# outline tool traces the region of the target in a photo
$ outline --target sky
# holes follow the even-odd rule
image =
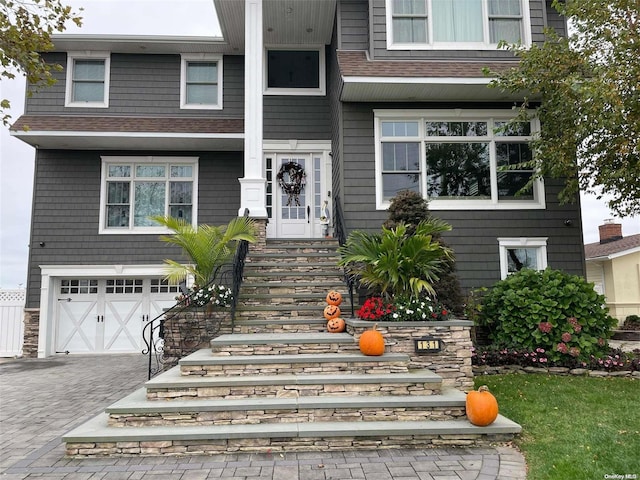
[[[84,7],[82,29],[71,24],[65,33],[96,34],[114,34],[219,36],[220,32],[216,19],[212,0],[69,0],[69,4],[74,7]],[[0,126],[0,288],[6,289],[21,288],[26,284],[34,160],[34,149],[9,135],[7,128]],[[602,200],[597,200],[594,195],[582,195],[582,218],[584,243],[598,242],[598,226],[606,219],[615,218]],[[0,98],[9,98],[12,104],[11,114],[14,121],[23,113],[25,81],[21,79],[10,81],[3,79],[0,83]],[[624,236],[640,233],[640,217],[616,219],[621,224]]]

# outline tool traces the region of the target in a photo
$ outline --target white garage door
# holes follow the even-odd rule
[[[140,278],[116,278],[112,279],[60,279],[58,287],[55,348],[57,353],[113,353],[140,352],[143,346],[142,331],[145,323],[156,317],[162,310],[175,304],[175,297],[178,287],[170,286],[158,279]]]

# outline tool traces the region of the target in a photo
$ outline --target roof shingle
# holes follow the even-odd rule
[[[590,259],[604,257],[640,247],[640,234],[636,234],[617,240],[603,244],[597,243],[585,244],[585,255],[586,259]]]

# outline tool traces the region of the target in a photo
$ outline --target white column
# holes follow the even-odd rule
[[[239,211],[240,216],[244,214],[244,210],[248,208],[252,218],[267,218],[266,201],[266,181],[264,177],[263,152],[263,87],[262,83],[263,75],[263,43],[262,0],[245,0],[245,114],[244,129],[245,133],[244,148],[244,178],[239,179],[241,190],[241,203]]]

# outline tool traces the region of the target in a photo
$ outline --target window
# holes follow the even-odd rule
[[[294,48],[284,49],[277,49],[271,48],[266,50],[265,73],[265,94],[278,95],[324,95],[326,90],[325,71],[324,47],[303,50]]]
[[[163,232],[164,228],[157,224],[148,217],[156,215],[167,215],[184,220],[196,225],[197,199],[197,179],[198,159],[193,157],[103,157],[102,166],[102,175],[100,233],[152,233]]]
[[[79,53],[69,52],[67,60],[67,67],[65,101],[65,107],[82,107],[107,108],[109,103],[110,54],[103,52]]]
[[[525,269],[543,270],[547,268],[547,252],[546,248],[547,242],[547,238],[499,238],[501,274],[501,278],[504,279],[510,274]]]
[[[181,108],[186,109],[222,109],[222,58],[218,56],[206,54],[195,55],[191,54],[182,56],[181,70]]]
[[[532,188],[524,189],[534,176],[531,151],[528,144],[534,129],[534,121],[507,127],[508,113],[504,111],[451,111],[441,110],[409,112],[408,111],[375,111],[377,202],[378,209],[388,209],[389,201],[401,190],[407,189],[422,193],[433,209],[489,209],[544,208],[544,194],[541,180],[534,179]]]
[[[531,43],[528,10],[528,0],[386,0],[387,24],[387,48],[392,49],[458,49],[462,48],[479,49],[493,49],[502,40],[512,43],[520,42],[527,45]]]

